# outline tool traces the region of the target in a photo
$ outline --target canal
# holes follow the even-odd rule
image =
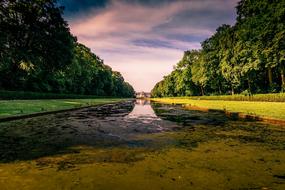
[[[167,105],[154,103],[144,100],[137,100],[110,104],[63,113],[4,123],[0,123],[0,189],[8,190],[13,189],[154,189],[278,189],[285,189],[285,128],[252,121],[232,120],[218,112],[204,112],[184,109],[181,105]]]

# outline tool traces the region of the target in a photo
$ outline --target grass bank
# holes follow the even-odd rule
[[[244,102],[239,101],[235,101],[213,100],[196,100],[189,98],[153,98],[152,100],[156,102],[175,104],[187,104],[193,106],[204,108],[211,109],[225,110],[231,112],[238,112],[247,114],[251,115],[255,115],[259,116],[272,118],[285,120],[285,102],[266,102],[242,101]]]
[[[98,98],[96,99],[63,99],[41,100],[1,100],[0,103],[0,118],[4,118],[14,116],[18,116],[32,114],[37,113],[54,111],[63,110],[88,106],[96,105],[100,104],[116,102],[121,101],[126,99],[112,98]]]
[[[285,102],[285,93],[273,93],[271,94],[262,94],[246,95],[236,94],[238,95],[229,95],[211,96],[199,96],[183,97],[179,97],[179,99],[183,99],[200,100],[216,100],[235,101],[246,101],[265,102]]]

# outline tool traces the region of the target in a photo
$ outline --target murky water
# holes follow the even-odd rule
[[[240,121],[232,121],[220,113],[216,112],[207,113],[196,111],[186,110],[178,105],[168,105],[156,104],[141,100],[117,104],[112,104],[70,112],[5,123],[0,123],[0,189],[114,189],[285,189],[285,129],[279,126],[272,126],[256,122]]]

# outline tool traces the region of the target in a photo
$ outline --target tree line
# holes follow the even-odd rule
[[[0,7],[0,90],[27,91],[80,94],[104,96],[129,97],[133,97],[135,93],[133,87],[127,83],[119,72],[112,71],[110,67],[104,64],[102,60],[82,44],[78,43],[76,37],[71,34],[68,24],[62,17],[64,8],[58,5],[57,0],[0,0]]]
[[[236,7],[237,13],[236,24],[233,26],[227,25],[223,25],[217,28],[215,34],[201,43],[201,49],[186,51],[182,59],[174,68],[173,72],[167,76],[165,76],[163,80],[156,84],[152,91],[152,97],[159,97],[187,96],[204,95],[215,95],[240,93],[245,94],[259,93],[280,92],[285,90],[285,0],[241,0]]]

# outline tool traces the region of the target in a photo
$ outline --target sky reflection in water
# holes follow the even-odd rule
[[[149,123],[154,120],[161,120],[155,113],[152,107],[151,106],[150,101],[141,99],[137,99],[135,102],[135,106],[131,113],[126,116],[125,119],[138,119],[145,123]]]

